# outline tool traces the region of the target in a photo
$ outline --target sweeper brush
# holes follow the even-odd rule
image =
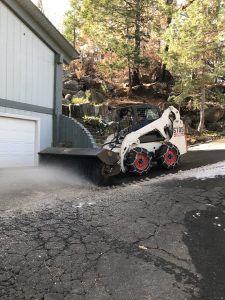
[[[124,107],[117,110],[116,114],[115,127],[114,133],[108,136],[102,148],[91,149],[65,148],[48,148],[40,152],[40,162],[54,163],[66,165],[73,169],[75,168],[89,177],[94,182],[98,184],[105,183],[110,176],[114,176],[120,173],[131,173],[140,175],[144,175],[151,172],[152,164],[156,163],[160,166],[166,169],[174,169],[179,163],[180,157],[187,152],[185,132],[183,122],[180,118],[180,114],[178,110],[172,106],[168,108],[161,114],[157,106],[150,105],[135,105]]]

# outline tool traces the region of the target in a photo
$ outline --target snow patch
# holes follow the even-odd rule
[[[193,177],[197,179],[201,179],[203,180],[209,178],[214,178],[220,176],[225,176],[225,161],[210,165],[200,168],[191,170],[188,175],[190,176],[188,177]]]
[[[202,151],[219,150],[225,150],[225,142],[221,142],[220,141],[216,142],[211,142],[198,145],[194,146],[190,146],[188,149],[188,151]]]
[[[173,174],[165,175],[158,177],[154,179],[149,179],[149,180],[152,184],[157,183],[161,183],[170,180],[183,180],[192,178],[204,180],[210,178],[214,178],[220,176],[225,177],[225,161],[224,161],[213,164],[207,165],[202,167],[196,168],[190,170],[182,171],[177,172],[179,173]],[[146,185],[146,183],[143,184]]]

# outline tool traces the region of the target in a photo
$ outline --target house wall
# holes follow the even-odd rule
[[[5,113],[16,114],[35,117],[40,119],[40,148],[42,149],[52,145],[53,133],[53,122],[55,83],[55,53],[49,48],[4,4],[0,0],[0,112]]]
[[[42,106],[50,108],[53,108],[54,74],[54,61],[55,57],[54,52],[49,49],[28,27],[7,8],[4,4],[0,2],[0,66],[1,70],[0,75],[0,98],[10,100]]]

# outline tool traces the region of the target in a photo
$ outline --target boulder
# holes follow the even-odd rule
[[[63,88],[63,95],[66,96],[68,94],[74,95],[75,92],[74,91]]]
[[[168,87],[167,83],[163,82],[157,82],[153,85],[152,86],[152,87],[155,93],[163,95],[164,94],[168,94]]]
[[[104,95],[100,92],[94,89],[90,89],[91,94],[90,99],[90,101],[98,104],[103,103],[106,99],[105,95]]]
[[[143,85],[137,85],[132,87],[132,91],[137,95],[140,95],[144,94],[145,90],[145,86]]]
[[[113,93],[115,97],[123,97],[127,96],[127,89],[123,88],[118,88],[120,89],[114,89]]]
[[[221,123],[215,122],[214,123],[210,123],[206,124],[206,128],[210,131],[216,131],[220,132],[223,131],[223,127],[222,127]]]
[[[223,137],[225,137],[225,130],[224,130],[219,134]],[[224,199],[224,201],[225,201],[225,200]]]
[[[151,82],[151,78],[149,74],[145,74],[141,76],[141,82],[145,84],[150,84]]]
[[[216,106],[208,109],[206,109],[205,114],[205,122],[208,123],[215,123],[222,119],[224,115],[224,109],[220,106]]]
[[[70,94],[66,94],[65,99],[71,101],[72,97],[72,95]]]
[[[125,87],[129,87],[129,79],[125,79],[123,82],[123,86]]]
[[[93,88],[101,89],[99,88],[101,88],[102,80],[97,78],[93,78],[89,75],[90,76],[86,76],[82,77],[80,82],[87,88],[85,89]]]
[[[73,99],[76,98],[74,99],[79,99],[86,98],[85,92],[81,90],[80,91],[76,93],[73,97]]]
[[[68,80],[68,79],[72,79],[73,78],[73,74],[71,72],[65,71],[63,73],[63,82],[69,81]]]
[[[62,104],[65,105],[69,105],[70,104],[70,100],[69,100],[65,98],[62,99]]]
[[[115,86],[109,83],[107,84],[107,88],[109,92],[113,92],[115,88]]]
[[[192,128],[196,130],[197,130],[199,126],[199,122],[193,122],[192,124]]]
[[[64,82],[64,89],[70,90],[75,92],[79,91],[81,87],[80,86],[79,82],[75,80],[71,80]]]

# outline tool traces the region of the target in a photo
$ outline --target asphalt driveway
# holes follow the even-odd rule
[[[150,180],[107,188],[97,188],[71,175],[67,178],[62,174],[56,185],[52,174],[45,171],[44,176],[34,172],[35,183],[31,184],[29,172],[25,171],[20,179],[12,179],[12,173],[5,174],[5,184],[1,185],[0,201],[0,299],[33,299],[56,300],[61,299],[72,300],[163,300],[206,299],[210,300],[225,299],[225,177],[220,177],[204,180],[191,178],[185,179],[185,175],[180,179],[167,174],[160,180]],[[7,182],[11,189],[7,190]]]

